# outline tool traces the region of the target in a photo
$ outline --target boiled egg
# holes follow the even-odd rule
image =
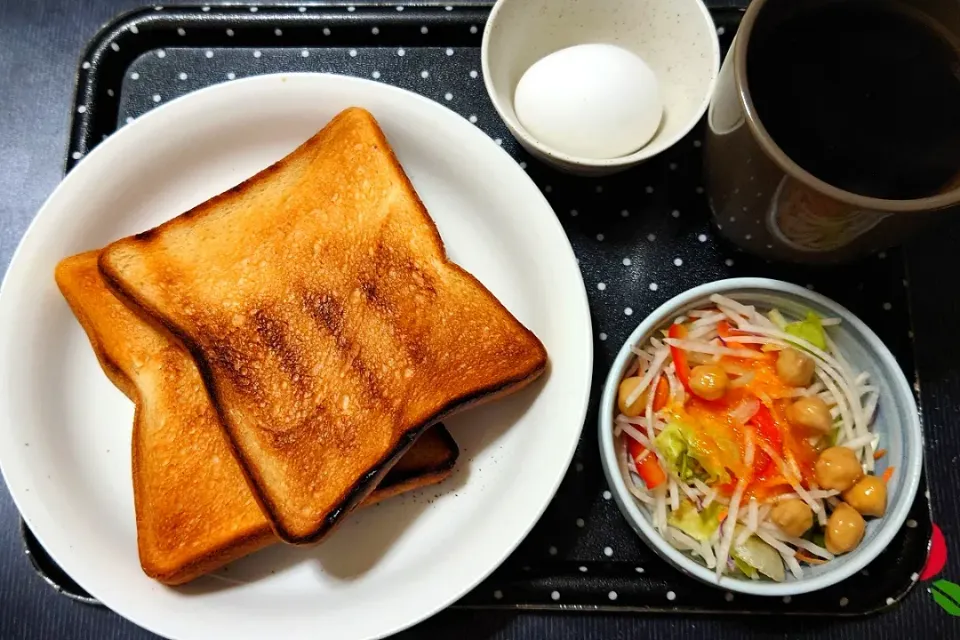
[[[663,113],[661,93],[655,73],[640,56],[621,47],[609,44],[584,44],[563,49],[550,54],[536,62],[522,75],[514,94],[514,109],[519,121],[529,134],[551,149],[572,156],[593,159],[608,159],[627,155],[643,147],[652,139],[660,125]]]

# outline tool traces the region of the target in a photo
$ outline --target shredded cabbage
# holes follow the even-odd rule
[[[783,329],[786,333],[807,341],[822,350],[826,350],[827,346],[826,335],[819,315],[811,311],[808,311],[805,319],[787,324]]]

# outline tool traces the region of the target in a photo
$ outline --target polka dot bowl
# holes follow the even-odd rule
[[[486,90],[499,115],[518,142],[532,155],[561,170],[580,175],[604,175],[627,169],[655,156],[681,140],[697,123],[706,111],[719,73],[720,53],[718,37],[712,17],[701,0],[498,0],[492,10],[484,31],[481,49],[481,62]],[[644,59],[657,76],[664,103],[664,116],[658,130],[647,144],[633,153],[610,159],[589,159],[566,154],[538,140],[520,124],[513,106],[514,93],[521,76],[534,62],[560,49],[587,43],[614,44],[634,52]]]
[[[894,357],[872,330],[850,312],[828,298],[798,286],[775,280],[755,278],[736,278],[709,283],[687,291],[659,307],[636,328],[618,354],[605,383],[599,413],[599,442],[604,473],[618,507],[639,536],[666,561],[682,572],[703,582],[725,590],[765,596],[788,596],[819,590],[835,584],[863,569],[883,551],[904,524],[915,496],[921,475],[923,442],[919,415],[912,390]],[[619,445],[613,434],[618,385],[632,358],[631,346],[643,345],[658,331],[669,326],[675,317],[708,304],[710,296],[718,293],[762,309],[776,307],[787,316],[802,317],[808,309],[826,317],[839,317],[842,324],[830,328],[830,334],[853,368],[870,373],[872,384],[879,389],[880,399],[872,428],[880,437],[880,447],[888,451],[876,466],[879,475],[889,466],[895,468],[888,486],[887,512],[884,517],[868,521],[865,537],[855,550],[817,567],[804,566],[803,577],[796,579],[788,573],[786,580],[780,583],[727,576],[717,580],[714,570],[709,569],[697,559],[674,548],[664,540],[653,526],[649,511],[629,493],[618,461]]]

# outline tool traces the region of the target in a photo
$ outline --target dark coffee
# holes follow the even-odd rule
[[[747,67],[748,85],[760,120],[779,147],[805,170],[832,185],[858,194],[889,199],[911,199],[933,195],[955,182],[960,171],[960,50],[934,25],[907,6],[883,0],[836,0],[824,3],[797,3],[799,9],[776,24],[759,22],[748,50]]]

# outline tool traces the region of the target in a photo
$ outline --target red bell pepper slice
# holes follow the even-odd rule
[[[758,436],[775,451],[780,451],[782,447],[782,435],[770,411],[765,405],[761,404],[758,410],[749,422],[757,427]],[[754,462],[755,476],[762,476],[768,471],[773,463],[772,459],[762,450],[758,449],[755,453]]]
[[[688,392],[692,393],[689,382],[690,368],[687,361],[686,352],[676,347],[671,346],[670,349],[671,356],[675,366],[675,370],[677,378]],[[682,324],[672,324],[668,332],[668,337],[680,340],[686,338],[688,331]]]
[[[654,392],[654,396],[653,411],[659,411],[666,406],[669,400],[670,391],[669,390],[669,385],[665,377],[660,376]]]
[[[665,482],[667,478],[657,459],[656,455],[650,453],[641,460],[641,456],[646,449],[642,444],[628,437],[627,441],[628,453],[635,462],[639,475],[649,489],[653,489]]]

